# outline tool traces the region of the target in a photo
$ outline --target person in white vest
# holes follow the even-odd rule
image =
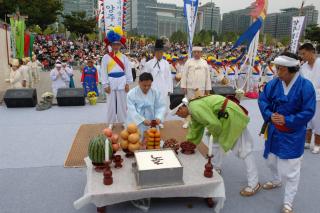
[[[112,51],[106,54],[102,59],[101,68],[102,80],[102,84],[107,94],[107,123],[109,124],[109,128],[112,129],[114,123],[121,123],[125,128],[125,124],[127,117],[127,94],[129,91],[129,84],[133,82],[132,72],[129,59],[125,55],[120,52],[121,45],[125,46],[126,38],[125,40],[124,34],[120,26],[116,26],[108,32],[106,37],[105,42],[107,46],[111,45]]]
[[[50,75],[50,77],[52,81],[52,90],[55,97],[57,96],[57,92],[59,88],[68,88],[69,86],[69,77],[65,70],[62,67],[62,65],[60,61],[57,61],[55,65],[55,68],[51,70]]]
[[[209,66],[205,60],[201,58],[202,54],[202,47],[198,46],[194,46],[192,49],[193,54],[193,58],[188,59],[185,65],[185,70],[182,74],[181,85],[181,87],[184,91],[188,100],[192,100],[198,96],[208,95],[211,89],[212,89],[211,80],[210,70]],[[184,125],[183,123],[183,128],[188,128],[189,123],[186,119]]]
[[[28,63],[31,69],[32,79],[33,83],[35,84],[39,83],[40,79],[40,67],[42,67],[42,64],[37,60],[36,55],[33,55],[32,57],[32,61],[31,61]]]
[[[157,39],[155,43],[154,52],[154,58],[150,60],[146,63],[145,68],[143,72],[151,73],[153,77],[153,79],[152,88],[159,91],[161,95],[161,97],[166,104],[166,116],[169,110],[169,103],[170,105],[169,97],[170,93],[173,93],[173,84],[171,72],[171,68],[168,62],[164,59],[163,58],[164,44],[162,40],[161,39]],[[160,128],[163,128],[163,124],[159,124]]]
[[[12,59],[11,64],[11,68],[9,80],[10,80],[10,88],[14,89],[18,89],[22,88],[22,79],[23,77],[21,72],[20,71],[19,66],[20,68],[19,60],[17,59]]]
[[[22,85],[25,88],[32,88],[33,86],[32,81],[33,83],[32,77],[31,68],[27,65],[29,61],[29,59],[27,58],[23,58],[22,60],[22,64],[20,68],[23,78]]]
[[[314,134],[315,141],[314,146],[312,150],[312,153],[316,154],[320,153],[320,58],[316,56],[316,51],[312,44],[306,43],[299,48],[299,53],[305,63],[301,67],[301,72],[304,77],[312,82],[314,88],[316,92],[316,110],[315,114],[313,118],[309,123],[307,129],[306,141],[305,148],[308,149],[310,148],[312,134]]]

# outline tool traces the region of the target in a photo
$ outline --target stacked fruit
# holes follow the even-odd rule
[[[118,151],[120,148],[119,141],[118,143],[119,137],[117,134],[113,134],[112,130],[108,128],[105,128],[103,131],[104,135],[108,138],[112,145],[112,148],[114,153]]]
[[[161,140],[160,135],[161,137],[160,131],[156,128],[153,127],[144,132],[146,133],[144,135],[144,136],[146,143],[147,146],[146,147],[148,150],[153,149],[160,149],[160,142]]]
[[[121,148],[124,150],[128,150],[131,152],[133,152],[140,149],[140,133],[136,124],[129,124],[127,127],[127,129],[123,130],[120,134],[122,140],[120,143]]]

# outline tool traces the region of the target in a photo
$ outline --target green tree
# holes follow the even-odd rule
[[[281,44],[285,46],[288,46],[290,44],[290,40],[291,41],[289,36],[285,36],[287,37],[283,37],[280,41]]]
[[[320,43],[320,27],[318,25],[314,24],[313,25],[309,25],[306,30],[305,39],[308,39],[312,41],[316,41],[316,42]]]
[[[55,33],[57,31],[53,28],[55,27],[50,26],[46,28],[43,32],[44,35],[50,35]]]
[[[58,14],[60,14],[63,8],[62,1],[58,0],[3,0],[0,4],[0,18],[5,20],[6,14],[10,14],[15,13],[18,7],[21,15],[26,15],[29,17],[26,21],[26,26],[39,25],[43,30],[48,26],[56,21]]]
[[[234,42],[238,39],[239,35],[237,33],[233,32],[226,32],[225,34],[219,35],[221,36],[221,40],[224,42]]]
[[[175,32],[171,35],[170,40],[171,42],[176,43],[185,42],[186,44],[187,40],[187,33],[183,32],[180,30],[179,30]]]
[[[199,33],[195,34],[194,38],[193,43],[197,44],[206,45],[210,44],[211,41],[212,43],[212,35],[213,33],[211,31],[201,30]]]
[[[86,16],[86,12],[82,11],[78,12],[72,12],[71,15],[67,15],[63,16],[65,18],[64,19],[63,23],[68,30],[75,33],[79,36],[84,36],[82,35],[93,33],[96,26],[96,22],[95,18],[87,18]]]

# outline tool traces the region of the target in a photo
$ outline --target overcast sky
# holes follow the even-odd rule
[[[256,0],[213,0],[214,3],[216,3],[216,6],[220,7],[221,14],[225,13],[233,10],[242,9],[248,6]],[[279,12],[279,10],[283,8],[294,7],[300,7],[302,2],[302,0],[269,0],[269,4],[268,11],[270,13],[275,12]],[[311,4],[315,6],[317,10],[320,10],[320,0],[305,0],[305,5],[311,5]],[[173,3],[175,3],[181,6],[183,5],[183,0],[158,0],[158,2]],[[210,0],[201,0],[199,1],[203,4],[207,2],[210,2]],[[319,16],[318,23],[320,23],[320,18]]]

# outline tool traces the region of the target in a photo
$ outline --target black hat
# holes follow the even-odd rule
[[[157,39],[155,43],[154,51],[159,51],[164,50],[164,43],[162,39]]]
[[[172,95],[170,98],[170,114],[175,115],[173,114],[177,114],[176,113],[180,107],[184,105],[188,105],[188,101],[184,96],[176,95]]]

